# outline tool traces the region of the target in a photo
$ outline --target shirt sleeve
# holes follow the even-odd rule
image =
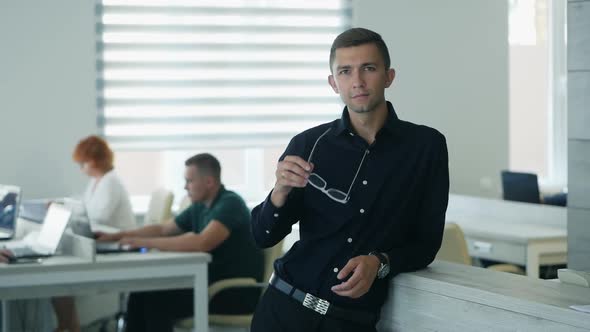
[[[392,277],[402,272],[414,271],[428,266],[434,259],[441,245],[445,221],[445,215],[448,203],[449,183],[448,154],[445,137],[441,134],[437,132],[434,138],[434,147],[428,173],[427,186],[417,218],[414,231],[415,239],[407,246],[400,248],[396,248],[389,250],[380,250],[388,254],[391,268],[389,277]]]
[[[192,210],[193,206],[191,205],[174,218],[174,220],[176,224],[182,231],[187,232],[191,231],[193,227],[192,226]]]
[[[299,188],[293,188],[288,196],[285,204],[279,209],[272,203],[271,198],[272,191],[262,203],[255,207],[252,211],[252,232],[257,245],[262,248],[272,247],[283,239],[287,235],[291,232],[291,226],[300,220],[303,209],[303,190]],[[303,157],[305,146],[305,139],[303,135],[298,135],[292,139],[287,148],[278,161],[282,161],[287,155],[295,155]]]

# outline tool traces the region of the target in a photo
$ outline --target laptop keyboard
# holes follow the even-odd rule
[[[15,257],[35,256],[38,256],[39,254],[38,252],[29,247],[14,247],[9,250],[13,252]]]

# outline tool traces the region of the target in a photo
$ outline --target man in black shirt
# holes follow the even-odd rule
[[[340,119],[307,130],[294,137],[281,157],[276,170],[276,184],[267,199],[252,211],[252,230],[256,241],[261,248],[273,246],[290,233],[292,224],[299,222],[300,238],[287,253],[274,264],[275,272],[268,289],[259,304],[252,323],[252,331],[374,331],[391,277],[400,273],[424,268],[433,261],[441,243],[449,190],[448,155],[444,136],[434,129],[399,120],[390,102],[385,101],[384,91],[394,81],[395,71],[391,68],[388,50],[380,35],[367,29],[355,28],[344,32],[335,39],[331,50],[329,83],[346,105]]]

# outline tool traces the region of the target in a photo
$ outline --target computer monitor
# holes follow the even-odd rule
[[[540,204],[540,195],[537,175],[532,173],[513,172],[504,170],[501,174],[503,193],[504,200],[516,201],[523,202]]]
[[[17,186],[0,184],[0,240],[9,239],[13,237],[15,233],[21,197],[21,189]]]

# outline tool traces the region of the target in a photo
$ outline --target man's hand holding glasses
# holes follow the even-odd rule
[[[285,157],[283,161],[279,162],[275,173],[276,177],[276,181],[274,189],[271,195],[271,202],[277,207],[282,207],[285,203],[288,195],[293,188],[302,188],[306,186],[310,175],[313,169],[313,164],[297,156],[290,155]]]

